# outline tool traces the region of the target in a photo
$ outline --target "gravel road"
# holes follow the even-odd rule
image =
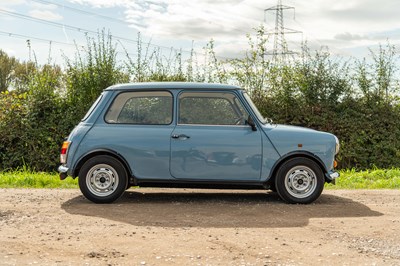
[[[310,205],[289,205],[282,202],[275,193],[261,191],[208,190],[180,189],[143,189],[129,189],[115,204],[97,205],[86,200],[78,190],[20,189],[0,189],[0,265],[214,265],[400,265],[400,190],[356,190],[324,191],[319,200]]]

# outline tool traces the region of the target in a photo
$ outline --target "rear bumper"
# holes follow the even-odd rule
[[[60,180],[63,180],[68,177],[68,174],[69,168],[64,166],[65,165],[60,165],[58,168],[58,172],[60,173],[59,177],[60,175]]]

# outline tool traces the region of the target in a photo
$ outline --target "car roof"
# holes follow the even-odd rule
[[[232,90],[243,89],[239,87],[231,85],[211,83],[206,83],[184,82],[145,82],[141,83],[135,83],[117,84],[112,86],[105,89],[106,91],[121,90],[144,90],[165,89],[175,89],[198,90]]]

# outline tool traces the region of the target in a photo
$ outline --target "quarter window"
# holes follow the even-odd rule
[[[85,115],[83,119],[81,120],[83,121],[87,120],[89,116],[90,116],[93,111],[97,106],[101,99],[103,95],[104,94],[101,94],[92,105],[88,111]]]
[[[105,116],[105,121],[108,123],[131,124],[160,125],[166,125],[172,123],[173,99],[171,93],[163,91],[153,91],[149,92],[128,92],[120,93],[116,98]]]

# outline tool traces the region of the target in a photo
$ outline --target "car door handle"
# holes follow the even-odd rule
[[[184,134],[178,134],[180,135],[176,134],[173,134],[171,137],[175,139],[184,139],[182,140],[188,139],[191,137]]]

